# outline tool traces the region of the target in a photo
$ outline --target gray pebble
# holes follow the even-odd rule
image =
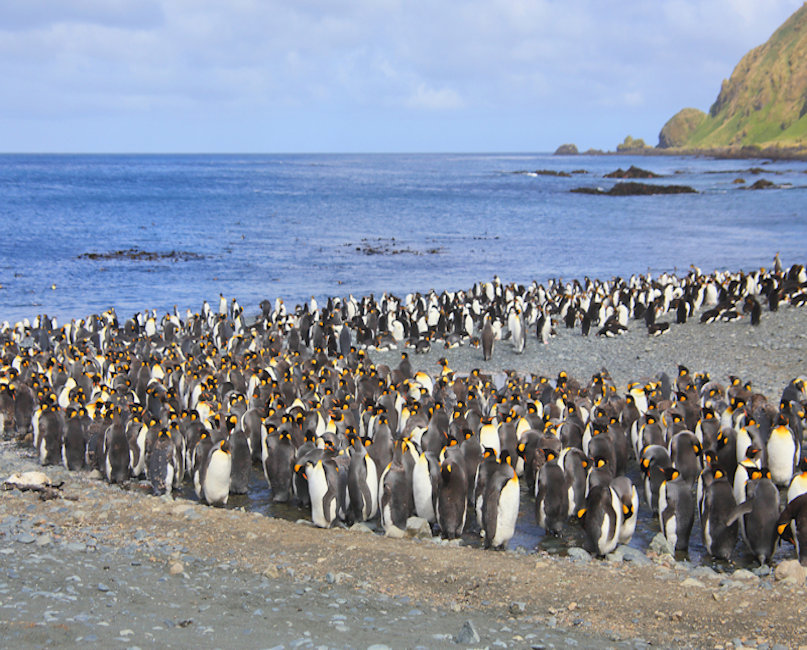
[[[109,592],[110,588],[106,585],[103,583],[98,583],[97,587],[98,591],[105,592]]]
[[[567,552],[568,557],[574,561],[583,563],[591,561],[592,557],[585,549],[578,547],[570,547]]]
[[[31,544],[36,541],[36,537],[30,533],[26,532],[22,532],[16,537],[16,541],[23,544]]]
[[[463,645],[468,645],[478,643],[480,642],[480,638],[472,621],[466,619],[456,638],[456,643]]]

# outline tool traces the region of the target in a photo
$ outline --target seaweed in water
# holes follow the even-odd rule
[[[77,259],[100,260],[122,260],[145,261],[159,261],[163,260],[176,261],[187,261],[204,259],[203,255],[194,252],[172,250],[168,252],[161,252],[147,251],[135,247],[131,248],[101,253],[95,252],[88,252],[78,255]]]

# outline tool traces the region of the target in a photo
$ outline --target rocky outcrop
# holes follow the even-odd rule
[[[555,150],[554,155],[577,155],[579,152],[577,146],[574,144],[563,144]]]
[[[626,182],[622,183],[617,183],[607,191],[600,188],[581,187],[572,189],[571,192],[587,194],[616,196],[650,195],[661,194],[670,194],[697,193],[696,190],[689,186],[679,185],[662,185],[634,182]]]

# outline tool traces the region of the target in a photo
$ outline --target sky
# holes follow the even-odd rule
[[[761,44],[803,3],[798,0],[373,0],[0,0],[0,152],[202,153],[381,152],[546,152],[567,141],[580,147],[613,150],[628,134],[655,146],[661,126],[681,108],[691,106],[707,111],[740,58],[751,48]]]

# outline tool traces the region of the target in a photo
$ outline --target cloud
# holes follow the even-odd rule
[[[662,123],[683,105],[707,108],[716,96],[721,82],[748,49],[759,44],[801,4],[801,0],[668,0],[663,3],[529,0],[355,0],[349,3],[326,0],[123,0],[0,0],[0,120],[105,119],[171,121],[177,113],[244,121],[245,116],[332,115],[356,116],[356,130],[367,117],[442,116],[460,111],[480,134],[492,114],[508,122],[563,123],[571,115],[604,125],[627,117]]]
[[[435,89],[428,87],[425,83],[421,83],[407,101],[406,105],[412,108],[434,110],[449,110],[462,108],[464,104],[462,99],[458,93],[452,89],[448,88]]]

